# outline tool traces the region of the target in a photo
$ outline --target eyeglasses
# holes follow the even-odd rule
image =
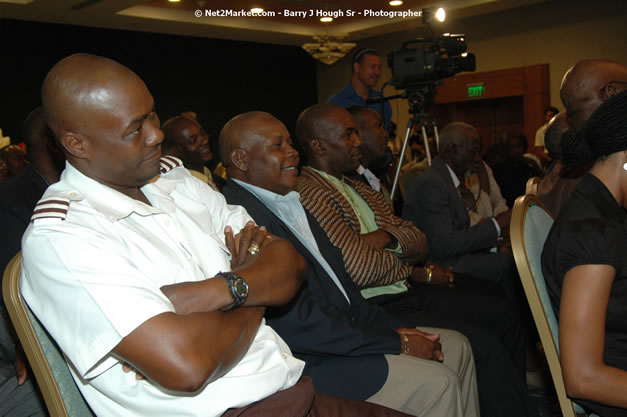
[[[617,89],[617,87],[611,85],[616,84],[622,84],[627,85],[627,81],[614,80],[607,83],[600,89],[601,94],[607,98],[609,99],[612,96],[622,91],[622,89]],[[610,96],[610,90],[614,90],[612,94]]]

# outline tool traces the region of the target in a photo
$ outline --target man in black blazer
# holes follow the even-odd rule
[[[340,251],[331,244],[325,233],[310,214],[303,209],[294,190],[298,179],[298,153],[292,148],[288,132],[282,123],[267,113],[253,112],[238,116],[226,124],[220,135],[220,152],[230,178],[222,190],[229,203],[243,205],[258,224],[263,225],[273,234],[290,241],[308,262],[306,284],[291,304],[282,308],[267,310],[266,319],[288,344],[295,355],[306,361],[305,375],[312,376],[317,391],[379,403],[415,415],[479,415],[473,364],[468,362],[469,347],[465,338],[457,332],[436,329],[442,336],[442,346],[437,335],[424,333],[393,317],[378,307],[367,303],[346,273]],[[435,395],[435,383],[451,377],[454,391],[449,404],[444,405],[443,393]],[[444,356],[444,364],[438,363]]]
[[[453,122],[446,126],[440,133],[440,155],[434,158],[430,167],[416,179],[410,188],[405,201],[402,217],[415,223],[426,235],[431,259],[439,265],[453,266],[453,272],[500,283],[509,300],[516,300],[521,295],[517,292],[515,265],[511,254],[497,250],[502,237],[507,235],[511,213],[507,212],[472,226],[462,196],[467,195],[463,180],[465,173],[475,161],[480,148],[479,136],[474,127],[465,123]]]

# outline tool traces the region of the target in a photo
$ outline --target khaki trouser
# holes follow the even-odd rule
[[[419,328],[427,333],[440,333],[444,360],[443,364],[406,355],[385,355],[389,365],[388,377],[382,388],[366,401],[386,406],[415,416],[426,417],[480,417],[479,404],[473,354],[467,339],[461,333],[450,330],[431,328]]]

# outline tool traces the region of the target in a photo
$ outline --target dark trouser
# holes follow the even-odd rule
[[[340,417],[409,417],[407,414],[374,404],[366,402],[335,397],[323,394],[315,393],[312,381],[309,377],[302,377],[297,384],[288,389],[276,393],[262,400],[241,408],[227,410],[222,417]]]
[[[526,304],[520,279],[515,264],[514,259],[511,253],[476,252],[461,256],[450,262],[444,261],[435,263],[442,265],[452,266],[456,275],[461,275],[474,278],[468,279],[466,281],[485,281],[499,284],[504,292],[506,299],[514,303],[519,312],[521,304]]]
[[[479,397],[482,417],[523,416],[538,416],[537,411],[528,394],[525,381],[524,362],[525,332],[516,309],[512,309],[504,297],[498,295],[499,289],[489,288],[482,290],[480,284],[472,288],[453,288],[431,285],[417,285],[404,294],[384,295],[372,298],[369,301],[380,306],[406,322],[408,327],[428,326],[452,329],[461,332],[469,339],[474,355],[477,374]],[[462,277],[457,277],[461,286]]]

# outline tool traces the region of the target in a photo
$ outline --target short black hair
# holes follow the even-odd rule
[[[363,48],[356,51],[356,52],[353,57],[351,66],[354,71],[354,64],[357,63],[362,64],[364,59],[366,55],[371,55],[380,56],[380,55],[376,50],[369,48]]]

